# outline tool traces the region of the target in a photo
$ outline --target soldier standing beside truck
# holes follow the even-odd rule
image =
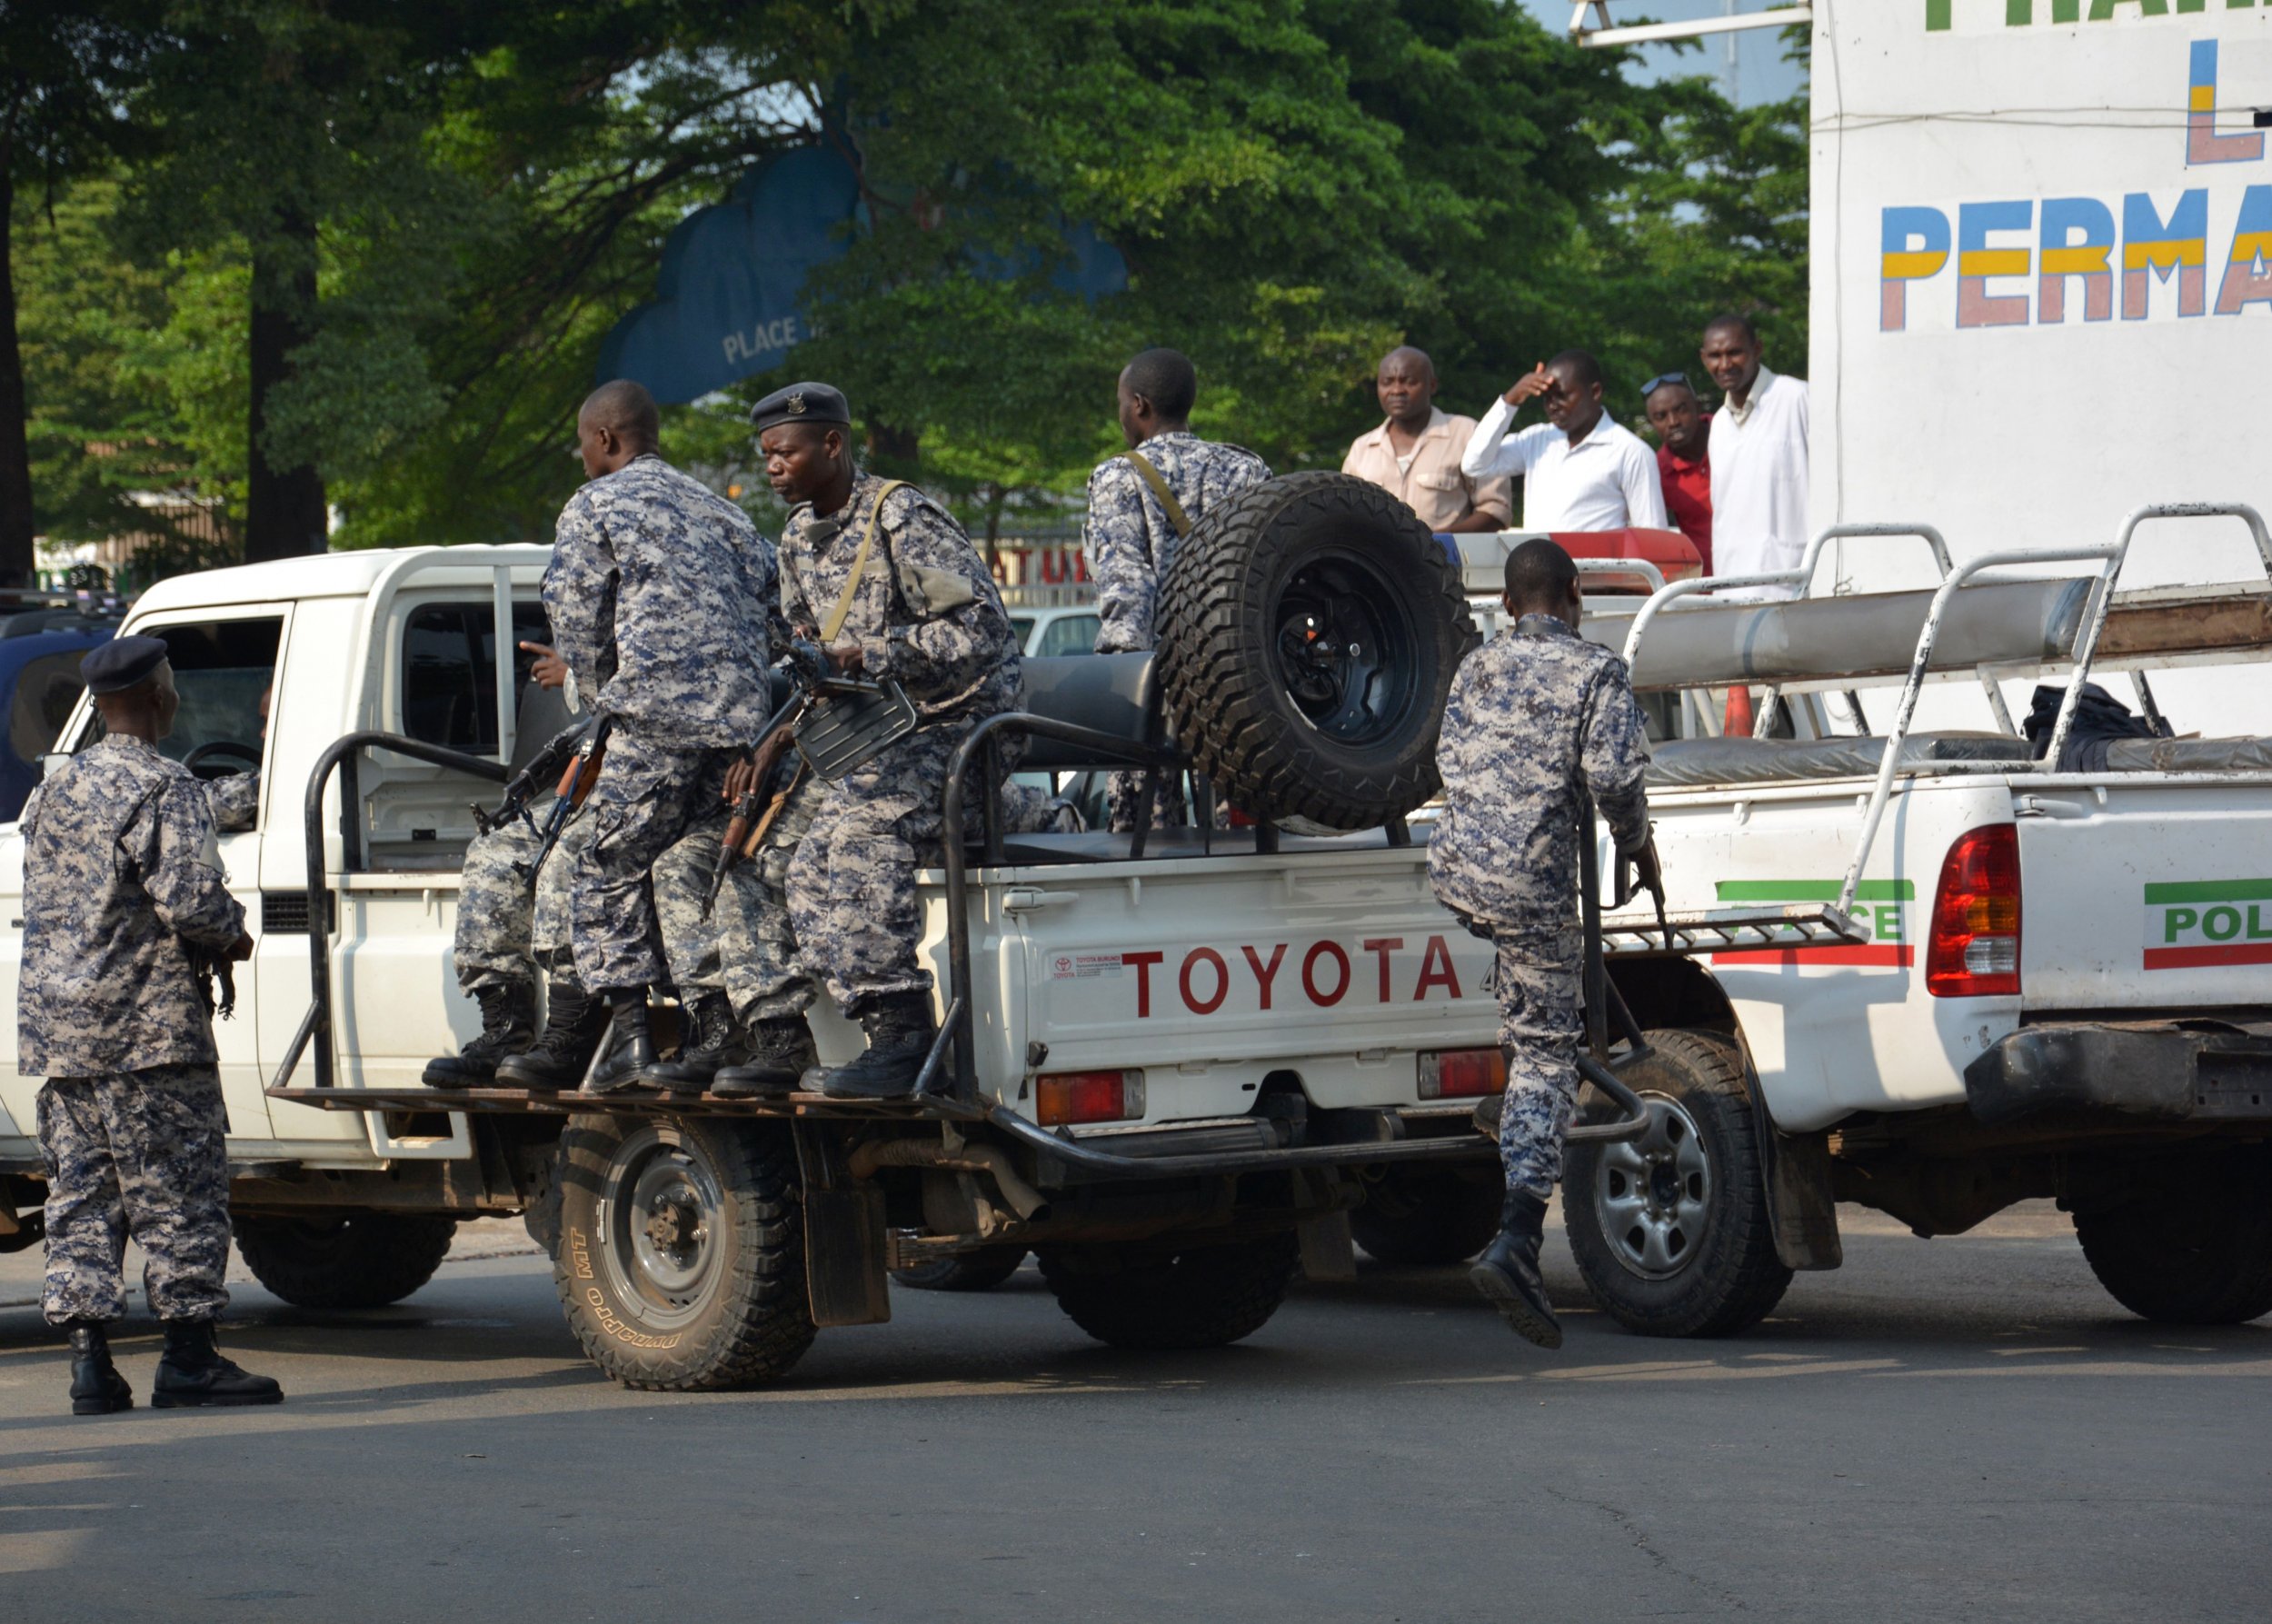
[[[665,980],[649,878],[653,864],[718,797],[730,749],[753,737],[768,714],[769,621],[756,582],[754,529],[742,510],[661,459],[657,405],[643,387],[621,379],[596,389],[578,413],[578,444],[590,481],[563,509],[543,597],[561,655],[597,714],[609,727],[606,758],[585,812],[592,832],[571,878],[573,951],[580,984],[607,1003],[613,1033],[587,1086],[599,1093],[632,1086],[656,1058],[646,1017],[649,990]]]
[[[1017,643],[992,574],[959,523],[919,490],[857,470],[847,443],[851,414],[843,394],[827,384],[805,382],[760,401],[752,414],[773,491],[794,506],[781,540],[782,612],[801,635],[817,634],[832,670],[899,683],[919,715],[919,726],[831,784],[786,872],[790,917],[803,961],[869,1037],[865,1054],[813,1079],[823,1091],[844,1097],[892,1097],[911,1093],[933,1039],[930,976],[919,961],[918,847],[939,838],[946,763],[975,723],[1018,705],[1023,687]]]
[[[1430,873],[1439,901],[1497,948],[1493,972],[1508,1081],[1500,1135],[1506,1185],[1500,1232],[1472,1267],[1470,1276],[1517,1332],[1543,1348],[1560,1347],[1562,1334],[1543,1290],[1538,1262],[1547,1202],[1559,1178],[1576,1094],[1582,942],[1574,902],[1579,839],[1592,840],[1587,791],[1610,828],[1620,859],[1639,863],[1645,885],[1656,882],[1643,777],[1649,762],[1643,722],[1622,659],[1577,635],[1583,606],[1576,563],[1555,543],[1540,537],[1520,545],[1505,563],[1504,610],[1515,623],[1463,662],[1449,695],[1437,755],[1447,802],[1430,848]]]
[[[220,868],[212,815],[199,781],[157,752],[180,707],[164,643],[154,637],[125,636],[102,646],[81,663],[106,732],[35,790],[24,812],[24,936],[19,1001],[19,1071],[47,1078],[36,1100],[38,1134],[47,1177],[45,1317],[71,1333],[74,1414],[102,1414],[132,1408],[132,1391],[110,1360],[105,1328],[125,1313],[123,1260],[129,1234],[145,1252],[144,1290],[166,1336],[151,1400],[156,1408],[275,1403],[283,1397],[275,1381],[246,1373],[218,1351],[214,1323],[228,1301],[224,1281],[229,1246],[227,1128],[204,981],[211,964],[250,958],[253,943]]]

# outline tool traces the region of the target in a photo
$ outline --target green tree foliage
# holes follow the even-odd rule
[[[572,11],[527,0],[402,6],[377,0],[171,0],[135,117],[149,144],[69,191],[19,269],[42,524],[59,534],[96,533],[118,490],[157,478],[256,507],[255,472],[304,469],[342,519],[334,545],[541,538],[578,477],[568,431],[607,329],[653,292],[666,234],[768,152],[820,138],[851,144],[862,162],[871,225],[812,291],[824,329],[783,370],[831,377],[851,392],[881,453],[907,455],[989,535],[1074,498],[1092,462],[1117,446],[1112,378],[1136,348],[1173,343],[1201,365],[1201,431],[1252,445],[1281,468],[1332,464],[1375,413],[1368,381],[1383,349],[1409,339],[1436,355],[1449,407],[1472,410],[1533,360],[1573,343],[1601,352],[1616,380],[1690,362],[1701,320],[1724,305],[1754,311],[1779,359],[1804,354],[1804,139],[1792,108],[1734,111],[1701,82],[1630,86],[1613,54],[1581,52],[1499,0],[638,0]],[[742,411],[776,375],[667,415],[673,453],[762,500]],[[1090,223],[1128,259],[1129,291],[1090,302],[1056,289],[1067,222]],[[261,312],[284,319],[285,344],[261,359]]]

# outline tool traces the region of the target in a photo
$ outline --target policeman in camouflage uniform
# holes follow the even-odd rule
[[[938,839],[947,761],[979,721],[1019,705],[1023,687],[1017,643],[992,576],[960,524],[924,493],[857,471],[848,446],[850,411],[840,391],[810,382],[775,392],[752,411],[772,489],[794,506],[781,540],[782,611],[802,636],[818,636],[833,670],[900,682],[921,717],[921,726],[830,785],[786,873],[791,922],[804,962],[866,1031],[869,1049],[856,1062],[822,1071],[814,1081],[823,1091],[845,1097],[891,1097],[910,1092],[933,1037],[929,974],[919,963],[918,848]]]
[[[1450,688],[1437,753],[1446,803],[1430,848],[1430,872],[1439,900],[1497,947],[1494,974],[1508,1081],[1500,1135],[1507,1185],[1501,1232],[1471,1270],[1471,1277],[1519,1333],[1544,1347],[1560,1347],[1561,1334],[1540,1280],[1538,1260],[1547,1201],[1560,1175],[1563,1144],[1577,1092],[1582,942],[1576,904],[1579,824],[1588,789],[1623,857],[1642,865],[1644,882],[1655,880],[1644,781],[1648,757],[1643,721],[1620,658],[1577,635],[1582,610],[1577,567],[1562,548],[1540,537],[1520,545],[1506,563],[1504,607],[1517,623],[1467,657]]]
[[[459,986],[480,1008],[483,1028],[457,1052],[430,1061],[422,1081],[436,1088],[466,1088],[498,1082],[529,1089],[573,1089],[582,1079],[604,1021],[605,1006],[584,991],[575,975],[567,927],[570,880],[589,837],[591,823],[574,808],[550,853],[537,865],[543,834],[558,801],[549,792],[524,814],[471,838],[463,854],[453,942],[453,968]],[[528,680],[548,690],[565,687],[569,673],[556,649],[524,641],[519,648],[535,655]],[[534,974],[546,980],[546,1023],[541,1034],[534,1031]]]
[[[1101,463],[1090,477],[1083,543],[1090,572],[1097,583],[1101,623],[1094,651],[1101,653],[1143,652],[1156,647],[1156,596],[1180,540],[1214,506],[1234,493],[1272,477],[1263,459],[1241,447],[1198,439],[1187,426],[1197,392],[1196,372],[1188,358],[1173,349],[1155,348],[1138,354],[1122,372],[1118,382],[1118,418],[1131,452]],[[1121,833],[1135,830],[1143,775],[1126,771],[1113,774],[1110,785],[1111,829]],[[1182,822],[1181,795],[1165,782],[1150,816],[1155,824]]]
[[[768,716],[769,624],[754,528],[741,509],[663,462],[658,453],[659,412],[645,389],[620,379],[595,391],[579,413],[578,443],[590,481],[562,511],[543,593],[559,650],[583,693],[612,727],[600,774],[583,815],[592,822],[589,842],[572,873],[571,914],[577,979],[607,1004],[613,1031],[587,1087],[602,1093],[631,1086],[656,1059],[646,1017],[649,989],[665,980],[648,875],[654,862],[719,796],[729,751],[752,742]]]
[[[218,1352],[214,1322],[229,1300],[224,1284],[229,1241],[225,1116],[206,999],[208,965],[251,956],[243,908],[225,889],[205,790],[185,769],[157,752],[180,707],[164,642],[126,635],[89,653],[81,669],[107,731],[35,790],[20,820],[25,842],[19,1069],[47,1080],[36,1098],[37,1130],[47,1176],[45,1316],[71,1331],[74,1414],[100,1414],[132,1407],[132,1392],[111,1361],[105,1327],[125,1314],[123,1260],[129,1234],[145,1252],[144,1291],[166,1334],[152,1396],[156,1407],[274,1403],[283,1397],[276,1382],[247,1374]]]

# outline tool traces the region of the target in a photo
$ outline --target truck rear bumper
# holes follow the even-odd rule
[[[2049,1112],[2138,1123],[2272,1121],[2272,1035],[2209,1023],[2152,1022],[2049,1024],[2021,1028],[1986,1051],[1963,1073],[1971,1113],[1983,1123],[2003,1124]]]

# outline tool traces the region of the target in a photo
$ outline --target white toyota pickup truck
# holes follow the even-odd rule
[[[350,554],[185,577],[152,590],[129,625],[169,639],[185,703],[170,750],[196,767],[262,766],[259,825],[222,843],[258,940],[234,1020],[219,1027],[241,1242],[262,1280],[291,1300],[340,1307],[394,1300],[424,1281],[461,1216],[521,1211],[550,1248],[567,1318],[601,1368],[633,1386],[716,1387],[778,1376],[823,1327],[887,1318],[886,1270],[1033,1251],[1065,1310],[1089,1333],[1126,1347],[1191,1347],[1235,1340],[1269,1319],[1293,1270],[1346,1270],[1352,1236],[1383,1259],[1451,1261],[1488,1240],[1497,1206],[1496,1156],[1470,1113],[1500,1081],[1487,951],[1434,903],[1423,863],[1434,733],[1450,673],[1475,636],[1450,559],[1378,492],[1334,475],[1295,475],[1227,506],[1192,538],[1164,585],[1159,655],[1030,661],[1028,709],[974,737],[945,805],[951,837],[926,881],[926,954],[938,977],[942,1037],[918,1099],[902,1104],[608,1098],[419,1088],[424,1062],[475,1029],[448,969],[456,872],[472,811],[553,727],[510,645],[543,633],[533,547]],[[2255,927],[2153,887],[2263,885],[2262,791],[2245,745],[2207,774],[2147,758],[2087,780],[2041,772],[2018,740],[1908,736],[1907,708],[1887,739],[1666,742],[1653,793],[1672,897],[1668,943],[1652,911],[1612,912],[1599,932],[1587,1115],[1564,1198],[1589,1284],[1622,1322],[1660,1335],[1729,1332],[1768,1312],[1797,1269],[1836,1265],[1835,1199],[1879,1205],[1928,1233],[1960,1230],[2013,1199],[2056,1192],[2075,1207],[2095,1268],[2133,1309],[2163,1318],[2242,1318],[2266,1309],[2268,1108],[2244,1080],[2272,1053],[2241,973],[2120,961],[2112,922],[2158,907],[2214,946]],[[1799,732],[1823,732],[1822,691],[2089,666],[2103,617],[2101,665],[2265,655],[2270,594],[2138,601],[2073,577],[1765,605],[1696,602],[1687,582],[1594,620],[1591,634],[1636,642],[1638,685],[1667,696],[1742,682],[1779,685]],[[1014,836],[991,816],[996,744],[1022,736],[1026,769],[1196,771],[1267,821],[1240,831]],[[0,1074],[0,1226],[36,1233],[31,1080]],[[824,1007],[813,1022],[824,1057],[849,1053],[857,1032]],[[20,844],[0,830],[0,896],[20,895]],[[2157,824],[2181,808],[2202,833],[2173,849]],[[0,991],[14,986],[14,937],[0,942]],[[93,736],[84,708],[64,732],[67,750]],[[2115,873],[2150,887],[2118,908]]]

